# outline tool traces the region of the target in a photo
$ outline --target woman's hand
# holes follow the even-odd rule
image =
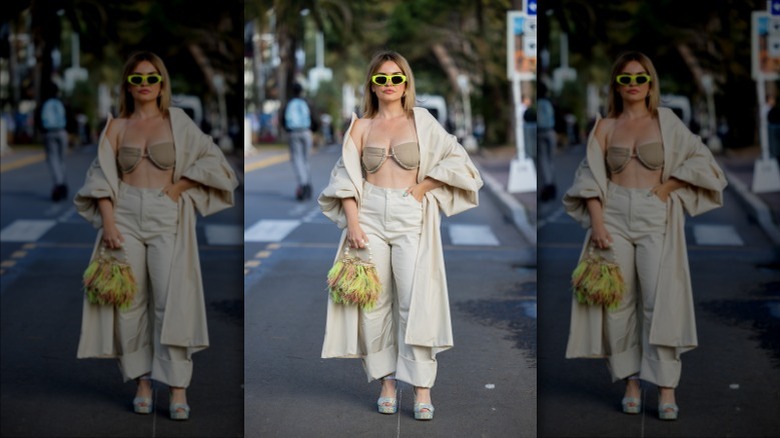
[[[660,200],[663,202],[666,202],[668,198],[670,192],[667,188],[667,184],[661,184],[651,189],[651,194],[655,196]]]
[[[121,248],[124,243],[124,238],[114,223],[104,224],[103,230],[102,241],[105,246],[109,249],[117,249]]]
[[[368,244],[368,238],[358,223],[354,223],[347,226],[347,244],[352,248],[365,248]]]
[[[179,198],[181,194],[181,190],[178,188],[176,184],[172,184],[163,188],[163,193],[170,198],[173,202],[178,202]]]
[[[163,190],[163,193],[167,195],[169,198],[175,202],[178,202],[179,198],[183,192],[189,189],[197,187],[199,184],[198,182],[191,180],[185,177],[182,177],[175,183],[167,185]]]
[[[422,202],[424,196],[426,191],[419,183],[410,187],[405,191],[403,196],[407,196],[412,195],[418,202]]]
[[[405,192],[404,196],[412,195],[418,202],[422,202],[425,194],[429,191],[435,189],[444,185],[444,183],[429,177],[426,177],[423,181],[408,188]]]
[[[598,223],[600,224],[594,224],[592,228],[591,239],[592,244],[597,248],[602,249],[606,249],[612,246],[612,240],[611,236],[604,226],[605,225]]]
[[[689,184],[686,182],[673,177],[670,177],[668,180],[661,184],[652,188],[651,193],[659,198],[661,201],[666,202],[670,194],[674,191],[681,188],[687,187]]]

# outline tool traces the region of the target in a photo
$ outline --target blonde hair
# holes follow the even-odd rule
[[[397,52],[388,50],[379,52],[374,55],[369,65],[364,85],[362,109],[364,118],[372,118],[378,111],[378,99],[371,89],[372,84],[371,78],[377,71],[382,64],[387,61],[391,61],[397,64],[401,71],[407,78],[406,89],[401,99],[402,106],[406,113],[410,114],[413,110],[416,101],[416,97],[414,77],[410,66],[407,60]]]
[[[645,70],[651,78],[648,93],[645,99],[646,107],[652,115],[655,115],[660,101],[660,86],[657,73],[651,60],[641,52],[633,51],[621,54],[614,63],[611,72],[609,86],[608,113],[607,117],[618,117],[623,111],[623,103],[622,98],[618,90],[618,85],[616,82],[616,78],[622,71],[626,64],[632,61],[638,62]]]
[[[129,117],[134,111],[134,100],[130,92],[130,85],[127,81],[127,77],[132,74],[139,63],[143,61],[147,61],[151,63],[162,77],[160,92],[157,98],[157,105],[162,114],[166,115],[171,102],[171,87],[169,74],[161,58],[152,52],[146,51],[140,51],[132,54],[126,62],[123,71],[121,81],[121,90],[119,98],[119,117]]]

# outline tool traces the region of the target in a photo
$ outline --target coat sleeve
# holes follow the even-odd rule
[[[566,212],[582,226],[585,228],[590,228],[590,215],[587,206],[586,200],[595,197],[601,199],[602,195],[595,177],[588,164],[587,158],[583,158],[576,171],[573,184],[565,193],[562,200]]]
[[[96,228],[102,227],[102,217],[99,211],[97,200],[101,198],[111,198],[113,203],[113,193],[109,183],[100,165],[98,157],[96,157],[91,164],[87,172],[84,185],[79,189],[74,198],[74,202],[77,212],[88,221]]]
[[[192,200],[195,207],[201,215],[206,216],[217,212],[234,205],[234,191],[238,184],[238,180],[234,171],[217,145],[213,142],[212,137],[203,133],[191,120],[187,120],[185,147],[194,155],[187,158],[185,167],[182,171],[181,176],[200,183],[200,186],[185,192]]]
[[[445,215],[450,216],[475,207],[479,204],[478,191],[484,185],[480,175],[463,146],[458,143],[456,137],[445,132],[437,122],[433,128],[434,132],[428,137],[430,141],[439,141],[441,153],[433,159],[435,163],[422,178],[428,177],[442,182],[446,184],[429,192],[435,199],[440,209]]]
[[[340,157],[334,166],[331,172],[329,183],[323,190],[318,198],[318,202],[322,210],[323,214],[336,224],[340,228],[346,228],[346,216],[342,204],[342,200],[350,197],[358,198],[357,190],[349,176],[345,166],[343,157]]]
[[[700,137],[690,132],[680,121],[676,119],[674,130],[675,134],[674,139],[675,143],[681,146],[674,151],[675,156],[673,162],[678,164],[670,171],[670,176],[688,183],[687,187],[675,191],[686,211],[692,216],[700,214],[723,205],[723,191],[727,184],[725,176],[722,170],[718,165],[708,147],[702,142]]]

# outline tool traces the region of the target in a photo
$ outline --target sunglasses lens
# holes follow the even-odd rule
[[[644,83],[648,82],[649,78],[647,76],[641,75],[643,76],[637,76],[635,79],[637,84],[640,85],[644,84]]]
[[[391,80],[394,85],[399,85],[405,82],[406,78],[404,76],[400,75],[395,75],[391,77]]]
[[[161,80],[160,76],[156,75],[152,75],[146,77],[147,84],[152,85],[157,84]]]
[[[383,85],[387,83],[388,77],[384,75],[376,75],[372,77],[372,81],[376,84],[379,85]]]
[[[631,77],[626,75],[619,75],[621,76],[617,76],[616,79],[617,83],[621,85],[629,85],[631,82]]]
[[[132,75],[128,77],[128,82],[133,85],[141,85],[143,81],[143,77],[138,75]]]

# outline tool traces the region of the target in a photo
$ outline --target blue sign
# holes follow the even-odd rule
[[[526,5],[525,9],[525,13],[530,16],[536,16],[537,14],[537,0],[525,0]],[[780,8],[778,8],[779,13],[780,15]],[[777,0],[778,3],[780,3],[780,0]]]
[[[770,9],[770,14],[773,15],[780,15],[780,0],[771,0]]]

